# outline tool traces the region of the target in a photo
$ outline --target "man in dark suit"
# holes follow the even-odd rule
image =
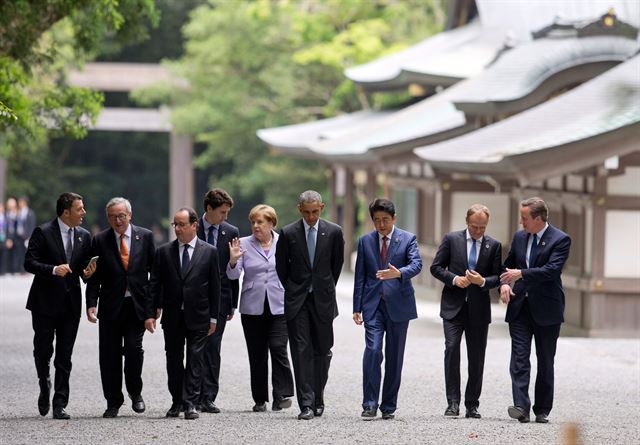
[[[56,204],[57,218],[36,228],[31,236],[24,263],[25,270],[35,275],[29,294],[26,307],[32,314],[32,324],[34,332],[34,357],[40,389],[38,408],[41,415],[45,416],[53,403],[53,418],[58,419],[70,419],[65,409],[69,399],[69,379],[72,365],[71,358],[79,324],[81,309],[81,291],[79,278],[88,279],[96,269],[95,263],[89,264],[91,249],[91,237],[88,231],[80,227],[85,213],[82,196],[68,192],[60,195]],[[50,403],[50,388],[49,365],[54,349],[54,337],[56,354],[54,359],[55,375],[53,399]]]
[[[489,289],[498,287],[501,268],[501,243],[485,234],[490,214],[486,205],[474,204],[468,210],[466,216],[467,229],[449,233],[444,237],[431,266],[431,274],[445,284],[442,292],[440,316],[442,317],[445,340],[445,377],[447,405],[444,416],[458,416],[461,398],[460,387],[460,345],[463,333],[465,334],[468,363],[468,378],[465,394],[466,418],[481,418],[478,408],[482,385],[486,346],[491,313]]]
[[[298,402],[301,410],[298,419],[310,420],[315,416],[321,416],[324,411],[323,393],[328,377],[328,372],[332,355],[331,350],[334,341],[332,324],[334,318],[338,315],[335,286],[340,275],[344,259],[344,240],[341,227],[320,218],[324,205],[320,194],[310,190],[302,193],[298,200],[298,208],[303,218],[286,226],[281,230],[276,249],[276,268],[278,276],[285,290],[285,303],[284,308],[291,348]]]
[[[230,210],[234,203],[230,195],[222,189],[216,188],[207,192],[204,198],[204,215],[200,218],[198,228],[198,237],[217,248],[220,270],[220,312],[215,333],[208,338],[204,354],[204,364],[200,397],[200,408],[202,412],[219,413],[220,409],[216,406],[215,402],[219,389],[219,381],[221,358],[221,343],[227,321],[232,319],[238,303],[239,287],[238,280],[229,280],[225,270],[229,261],[229,243],[234,239],[239,237],[238,228],[226,222]]]
[[[535,387],[535,402],[533,409],[537,423],[548,423],[548,417],[553,405],[554,383],[554,362],[557,343],[564,312],[565,298],[561,278],[561,273],[570,251],[571,240],[568,235],[548,223],[548,207],[541,198],[535,197],[520,202],[520,219],[523,229],[515,233],[508,255],[504,263],[506,270],[501,276],[501,298],[504,303],[508,303],[506,315],[511,339],[511,354],[510,371],[514,404],[508,408],[508,415],[524,423],[529,421],[531,402],[528,392],[530,380],[530,358],[532,337],[536,340],[537,372]]]
[[[158,248],[155,255],[149,287],[151,299],[147,300],[145,328],[153,333],[156,326],[156,319],[162,315],[161,322],[163,328],[167,363],[168,387],[172,397],[172,404],[165,416],[177,418],[183,409],[185,419],[197,419],[199,415],[196,409],[200,394],[204,347],[208,336],[212,335],[216,329],[220,296],[220,278],[217,248],[197,238],[198,216],[192,208],[180,208],[174,216],[173,225],[177,239]],[[184,358],[185,341],[187,353],[186,369],[183,364]]]
[[[123,354],[124,358],[125,384],[135,412],[140,413],[145,412],[145,404],[142,397],[142,371],[144,352],[142,346],[144,331],[145,309],[147,305],[149,276],[155,253],[155,247],[151,231],[131,224],[132,211],[130,201],[121,197],[111,198],[105,207],[110,228],[97,234],[92,241],[92,255],[99,257],[100,266],[89,281],[86,292],[87,319],[94,324],[99,317],[99,358],[103,392],[108,406],[102,417],[109,418],[116,417],[124,399],[122,392]]]
[[[415,235],[395,227],[396,216],[394,203],[386,199],[377,199],[369,205],[369,212],[374,224],[375,230],[363,236],[359,239],[354,282],[353,305],[353,319],[357,325],[365,325],[365,340],[366,346],[363,358],[363,411],[361,415],[363,419],[370,420],[376,417],[379,405],[384,420],[393,419],[397,404],[397,397],[400,385],[406,339],[409,321],[417,318],[417,314],[414,290],[410,280],[422,270],[422,263]],[[381,376],[381,364],[385,358],[385,373],[381,403],[379,403]],[[384,357],[382,347],[384,341],[385,345]]]

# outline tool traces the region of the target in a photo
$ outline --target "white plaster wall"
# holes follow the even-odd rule
[[[609,277],[640,278],[640,211],[608,210],[606,214],[604,276]],[[594,256],[600,254],[599,252],[593,252]]]

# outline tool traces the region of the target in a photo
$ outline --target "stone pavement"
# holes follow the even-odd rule
[[[98,365],[98,328],[82,318],[73,358],[69,412],[73,419],[62,421],[39,417],[37,410],[38,387],[32,356],[32,334],[30,314],[24,307],[32,276],[0,277],[0,444],[87,444],[260,443],[473,444],[561,444],[565,423],[576,422],[584,444],[640,444],[640,339],[560,338],[556,360],[556,396],[550,424],[521,424],[507,417],[506,407],[512,403],[508,367],[510,348],[506,325],[503,321],[504,306],[494,306],[494,321],[491,325],[480,410],[483,419],[444,418],[446,403],[444,392],[443,359],[444,342],[435,294],[420,290],[419,319],[410,323],[402,384],[395,421],[361,421],[361,363],[364,330],[351,321],[351,275],[345,274],[339,284],[340,315],[335,322],[336,345],[325,398],[327,406],[324,417],[308,421],[297,421],[297,407],[279,412],[253,413],[249,385],[248,361],[239,317],[228,324],[223,343],[221,391],[217,401],[221,414],[202,414],[199,420],[165,419],[164,415],[171,402],[167,388],[162,333],[145,334],[144,396],[147,406],[145,414],[135,414],[126,403],[117,419],[101,419],[106,405],[102,395]],[[462,372],[463,386],[467,380]]]

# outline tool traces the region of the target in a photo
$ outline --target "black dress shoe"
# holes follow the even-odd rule
[[[389,412],[382,412],[382,416],[381,416],[383,420],[390,420],[394,419],[395,415],[393,413]]]
[[[508,408],[508,413],[510,417],[518,420],[519,422],[524,423],[528,423],[530,420],[528,412],[523,409],[523,408],[516,406],[511,406],[509,407]]]
[[[272,404],[272,411],[280,411],[280,410],[289,408],[293,405],[291,399],[285,398],[280,398],[275,400],[274,400]]]
[[[112,407],[108,407],[103,414],[102,418],[116,418],[118,414],[119,410],[119,408]]]
[[[50,389],[43,390],[41,389],[38,399],[38,409],[41,416],[45,416],[48,414],[50,407]]]
[[[478,411],[477,407],[471,407],[466,410],[465,418],[474,418],[478,419],[482,417]]]
[[[143,399],[141,395],[139,394],[140,395],[133,396],[129,395],[132,401],[132,408],[134,412],[138,413],[142,413],[145,411],[146,407]]]
[[[220,413],[220,409],[216,406],[214,402],[210,400],[209,400],[202,402],[200,411],[202,412],[213,413]]]
[[[262,404],[257,403],[252,407],[253,412],[266,412],[267,409],[266,402],[260,403]]]
[[[536,423],[549,423],[548,416],[548,414],[543,413],[541,414],[537,414],[535,420]]]
[[[364,420],[372,420],[376,418],[377,414],[377,409],[372,407],[367,407],[362,411],[361,416]]]
[[[316,405],[313,411],[313,413],[315,417],[319,417],[323,415],[325,407],[323,404],[318,404],[320,405]]]
[[[185,410],[184,417],[184,419],[189,420],[194,420],[199,418],[199,414],[193,405]]]
[[[63,407],[55,407],[53,410],[53,418],[55,419],[62,420],[66,420],[70,419],[70,416]]]
[[[314,418],[314,411],[309,407],[304,407],[298,416],[298,420],[310,420]]]
[[[167,413],[166,412],[166,417],[179,417],[181,411],[181,405],[176,403],[173,403]]]
[[[450,402],[448,406],[444,413],[444,416],[459,416],[459,403],[457,402]]]

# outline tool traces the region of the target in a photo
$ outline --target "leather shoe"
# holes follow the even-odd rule
[[[323,404],[318,404],[320,405],[316,405],[313,411],[313,413],[315,417],[319,417],[323,415],[325,407]]]
[[[474,418],[478,419],[482,417],[478,411],[477,407],[471,407],[466,410],[465,418]]]
[[[298,416],[298,420],[310,420],[314,418],[314,414],[313,410],[309,407],[304,407]]]
[[[103,414],[102,418],[115,418],[118,416],[119,408],[112,407],[108,407]]]
[[[199,418],[199,414],[193,405],[185,410],[184,417],[184,419],[189,420],[194,420]]]
[[[549,423],[548,416],[548,414],[543,413],[541,414],[537,414],[535,420],[536,423]]]
[[[289,408],[293,405],[291,399],[285,398],[280,398],[275,400],[274,400],[272,404],[272,411],[280,411],[280,410]]]
[[[266,402],[260,403],[262,404],[257,403],[252,407],[253,412],[265,412],[267,409]]]
[[[205,400],[201,405],[201,410],[202,412],[213,413],[220,413],[220,409],[216,406],[214,402],[210,400]]]
[[[53,418],[55,419],[62,420],[66,420],[70,419],[70,416],[63,407],[55,407],[53,410]]]
[[[530,420],[528,412],[526,412],[523,408],[516,406],[509,406],[508,409],[508,413],[510,417],[518,420],[519,422],[524,423],[528,423]]]
[[[50,393],[51,383],[48,379],[45,384],[41,386],[40,393],[38,399],[38,409],[41,416],[45,416],[48,414],[50,407]]]
[[[444,416],[458,416],[459,414],[459,403],[457,402],[450,402],[448,406],[444,413]]]
[[[141,395],[139,394],[140,395],[133,396],[129,395],[132,401],[132,408],[134,412],[138,413],[142,413],[145,411],[146,407],[143,399]]]
[[[382,415],[382,419],[385,420],[390,420],[394,419],[395,415],[393,413],[389,412],[383,412]]]
[[[374,420],[377,415],[377,409],[372,407],[367,407],[362,411],[361,416],[364,420]]]
[[[166,417],[179,417],[181,411],[181,407],[180,404],[174,403],[173,403],[170,408],[166,413]]]

